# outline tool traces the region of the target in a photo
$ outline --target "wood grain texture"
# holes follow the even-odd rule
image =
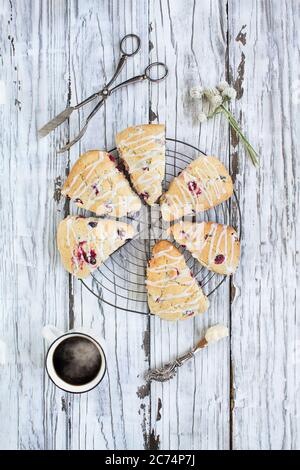
[[[99,303],[76,279],[73,285],[74,312],[70,312],[74,320],[74,326],[88,326],[105,337],[108,362],[107,374],[101,386],[88,395],[71,399],[68,413],[71,419],[70,430],[70,448],[75,449],[89,448],[126,449],[145,448],[149,439],[149,394],[142,377],[148,366],[147,352],[143,349],[143,339],[147,331],[148,321],[146,317],[120,311],[103,303]],[[134,75],[141,73],[148,61],[148,11],[146,2],[92,1],[71,1],[70,18],[70,79],[71,101],[76,103],[103,87],[113,74],[120,56],[119,41],[126,34],[137,31],[141,39],[141,53],[128,61],[117,83]],[[79,144],[71,149],[70,156],[71,162],[75,161],[81,153],[89,149],[110,149],[115,147],[114,135],[128,126],[148,122],[148,84],[143,83],[120,90],[110,98],[91,123],[86,134]],[[75,132],[78,126],[92,109],[92,105],[82,113],[78,122],[76,115],[70,124],[71,132]],[[116,300],[117,286],[108,299],[113,305]],[[113,272],[118,283],[118,272]]]
[[[169,68],[169,75],[166,81],[158,87],[151,87],[151,109],[158,117],[160,122],[166,121],[168,136],[177,138],[198,146],[209,154],[217,155],[228,166],[228,128],[225,122],[217,119],[201,126],[197,119],[198,103],[193,102],[189,96],[189,90],[193,85],[215,86],[218,79],[225,76],[226,41],[226,5],[214,0],[206,2],[185,1],[183,14],[183,2],[176,2],[155,0],[150,3],[150,40],[154,47],[151,51],[151,60],[165,60]],[[160,384],[154,383],[151,388],[151,425],[155,442],[160,449],[228,449],[230,440],[229,433],[230,404],[229,393],[230,388],[229,359],[229,342],[225,341],[201,353],[194,361],[187,364],[178,372],[178,376],[168,383]],[[156,318],[151,319],[151,365],[157,367],[192,348],[208,325],[219,323],[229,324],[229,285],[227,281],[210,300],[211,304],[207,313],[200,317],[175,324],[164,322]]]
[[[41,0],[0,0],[0,176],[2,266],[0,273],[0,449],[21,449],[300,449],[300,325],[297,315],[299,276],[299,165],[297,154],[299,135],[299,42],[300,6],[298,1],[217,0]],[[233,280],[225,283],[212,297],[210,310],[203,317],[176,324],[121,311],[100,302],[62,269],[55,241],[57,224],[67,213],[76,213],[75,207],[60,196],[60,188],[71,166],[82,152],[94,148],[113,148],[115,133],[130,125],[149,121],[166,123],[168,136],[185,140],[220,158],[231,169],[240,201],[243,217],[242,263]],[[108,363],[107,375],[101,385],[87,395],[73,396],[56,389],[45,374],[43,366],[46,349],[41,336],[41,328],[49,322],[62,329],[85,327],[105,338]],[[95,117],[82,141],[65,154],[56,156],[57,147],[77,130],[90,110],[90,106],[43,140],[37,140],[37,129],[69,104],[74,104],[102,87],[114,71],[119,55],[119,39],[130,31],[139,34],[142,44],[141,52],[128,62],[119,80],[141,73],[148,61],[164,60],[169,68],[168,80],[159,85],[143,83],[117,91]],[[200,126],[197,120],[197,103],[189,98],[189,88],[196,84],[212,86],[227,76],[238,91],[238,100],[230,106],[261,155],[261,166],[256,172],[222,116]],[[189,349],[208,326],[218,322],[231,325],[231,341],[224,341],[205,350],[194,360],[184,366],[170,383],[146,385],[142,376],[149,366],[156,367]],[[231,207],[233,223],[237,220],[236,207]],[[6,364],[2,353],[6,348]],[[116,292],[110,297],[114,304]]]
[[[229,3],[228,15],[230,36],[229,61],[241,98],[233,107],[251,141],[255,143],[261,157],[261,164],[258,172],[252,167],[242,147],[236,145],[235,139],[231,139],[231,151],[240,199],[242,204],[243,224],[242,264],[235,278],[237,293],[232,309],[232,351],[234,384],[233,447],[237,449],[300,449],[299,342],[300,324],[297,315],[299,280],[299,172],[298,148],[299,144],[299,105],[293,92],[299,72],[299,35],[300,7],[299,2],[282,1],[264,2],[238,0]]]
[[[11,2],[1,0],[1,40],[1,79],[5,84],[5,102],[1,107],[1,238],[2,245],[1,294],[1,322],[0,339],[6,343],[7,352],[6,365],[1,365],[0,398],[1,427],[0,432],[0,447],[4,449],[21,449],[66,448],[65,432],[56,432],[65,428],[65,417],[59,413],[61,407],[60,392],[52,388],[44,373],[44,349],[41,331],[45,323],[54,323],[64,329],[68,302],[66,294],[68,287],[66,276],[58,261],[55,238],[56,226],[64,207],[63,201],[59,201],[55,189],[56,178],[64,172],[65,158],[56,159],[54,149],[62,135],[58,133],[47,141],[37,141],[37,129],[50,114],[58,112],[57,107],[67,91],[64,75],[67,69],[67,15],[64,1],[34,2]]]

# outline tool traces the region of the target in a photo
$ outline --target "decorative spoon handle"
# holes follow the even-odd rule
[[[151,382],[149,381],[153,380],[161,382],[167,381],[173,378],[176,374],[178,367],[180,367],[189,360],[194,357],[196,353],[203,349],[211,342],[215,342],[227,336],[228,336],[228,330],[225,326],[221,325],[215,325],[207,330],[205,337],[200,340],[192,350],[181,356],[174,361],[166,364],[161,368],[152,369],[145,374],[145,380]]]
[[[180,367],[189,360],[201,349],[207,346],[208,342],[203,338],[192,350],[181,356],[174,361],[166,364],[162,368],[158,368],[151,370],[146,373],[145,378],[148,382],[152,380],[163,382],[169,380],[175,376],[177,371],[177,368]]]

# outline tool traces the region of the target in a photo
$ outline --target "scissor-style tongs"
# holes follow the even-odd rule
[[[74,110],[78,110],[90,102],[99,97],[101,99],[87,118],[85,123],[77,136],[70,142],[58,151],[58,153],[64,152],[80,140],[86,132],[89,122],[103,105],[108,97],[114,92],[120,88],[130,84],[142,81],[146,79],[152,82],[157,82],[162,80],[168,75],[168,68],[163,62],[155,62],[148,65],[142,74],[131,78],[111,88],[110,87],[119,75],[125,64],[127,58],[135,55],[140,49],[140,38],[134,34],[127,34],[120,42],[121,56],[114,74],[110,81],[105,85],[103,89],[93,94],[77,105],[68,107],[39,130],[39,136],[43,137],[47,135],[61,124],[67,119],[68,119]],[[127,50],[128,46],[128,40],[132,39],[134,42],[131,53]],[[156,70],[156,76],[154,74]]]

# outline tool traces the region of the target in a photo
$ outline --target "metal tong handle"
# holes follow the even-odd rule
[[[70,142],[59,150],[57,153],[62,153],[68,150],[82,138],[86,131],[89,123],[102,106],[107,98],[109,96],[118,89],[131,83],[135,83],[143,80],[147,78],[145,75],[140,75],[127,80],[121,83],[110,90],[104,88],[102,92],[103,94],[102,100],[95,107],[87,118],[83,127],[75,138]]]
[[[117,90],[130,84],[136,83],[144,80],[148,78],[147,77],[144,73],[143,75],[139,75],[131,78],[117,85],[110,90],[109,94],[111,94]]]
[[[103,89],[91,95],[75,106],[70,106],[56,116],[40,129],[39,132],[40,137],[44,137],[68,119],[74,110],[78,110],[96,98],[101,97],[105,99],[110,95],[109,86],[114,82],[121,72],[128,57],[132,57],[139,52],[141,43],[140,37],[133,33],[125,35],[121,40],[120,45],[121,56],[120,58],[115,72],[109,82],[105,85]],[[83,136],[87,128],[87,124],[100,108],[102,104],[95,107],[84,126],[76,138],[58,152],[60,153],[70,148],[75,143]],[[131,50],[128,49],[128,40],[135,40],[135,45],[132,46]]]
[[[105,85],[104,90],[107,90],[113,82],[114,82],[121,72],[125,64],[128,57],[127,55],[123,54],[122,55],[119,61],[115,72],[109,82]]]
[[[91,101],[98,96],[101,95],[108,96],[108,89],[110,86],[116,79],[122,71],[127,59],[133,56],[139,52],[141,42],[139,36],[131,33],[126,35],[121,39],[120,44],[121,56],[118,63],[115,71],[112,77],[109,81],[100,92],[97,92],[92,95],[74,107],[74,109],[78,109],[86,104]],[[136,46],[131,53],[126,50],[126,41],[129,39],[136,39]]]
[[[79,109],[95,99],[96,98],[102,95],[102,90],[98,92],[96,92],[94,93],[84,100],[73,107],[73,110],[79,110]]]
[[[93,94],[80,103],[74,106],[74,110],[78,110],[85,105],[99,96],[102,96],[102,100],[98,103],[89,115],[86,120],[84,125],[76,137],[71,141],[59,150],[58,149],[57,153],[63,153],[68,150],[82,138],[86,131],[89,123],[102,106],[107,98],[113,90],[109,91],[109,86],[114,82],[121,72],[125,64],[127,59],[129,56],[123,53],[119,61],[115,72],[110,80],[104,87],[101,91]]]
[[[86,120],[84,125],[80,131],[75,138],[63,147],[56,152],[59,153],[63,153],[68,150],[82,138],[86,131],[89,123],[90,121],[95,115],[102,106],[104,103],[106,98],[103,98],[96,106],[89,115]]]
[[[104,87],[102,90],[91,95],[87,98],[72,108],[75,110],[77,110],[89,103],[91,101],[92,101],[99,96],[101,96],[105,99],[110,94],[108,89],[110,85],[114,82],[121,72],[126,62],[128,56],[124,54],[123,53],[119,61],[115,72],[110,80]],[[94,109],[98,110],[97,105]],[[88,118],[94,117],[90,115]],[[95,111],[93,110],[91,114]]]

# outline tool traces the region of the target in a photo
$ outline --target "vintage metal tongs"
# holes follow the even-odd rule
[[[111,79],[104,87],[103,89],[93,94],[77,105],[68,107],[39,130],[39,136],[43,138],[69,118],[73,111],[78,110],[90,102],[100,97],[100,100],[88,116],[84,125],[77,136],[70,142],[58,151],[58,153],[64,152],[80,140],[86,132],[89,122],[103,105],[108,97],[117,90],[132,83],[136,83],[146,79],[152,82],[158,82],[164,79],[168,73],[168,68],[163,62],[155,62],[148,65],[145,69],[143,74],[131,78],[111,88],[110,87],[119,75],[123,68],[128,58],[134,56],[140,49],[141,42],[139,36],[132,34],[127,34],[120,42],[120,47],[121,55],[116,70]],[[129,46],[129,40],[133,41],[131,52],[128,50]]]
[[[172,362],[168,363],[161,368],[157,368],[149,371],[145,374],[145,378],[148,382],[152,380],[162,382],[167,381],[173,378],[176,374],[178,367],[180,367],[190,359],[194,357],[196,353],[208,346],[209,343],[213,343],[219,341],[219,340],[228,336],[228,330],[226,326],[218,324],[207,330],[205,335],[196,345],[192,350]]]

